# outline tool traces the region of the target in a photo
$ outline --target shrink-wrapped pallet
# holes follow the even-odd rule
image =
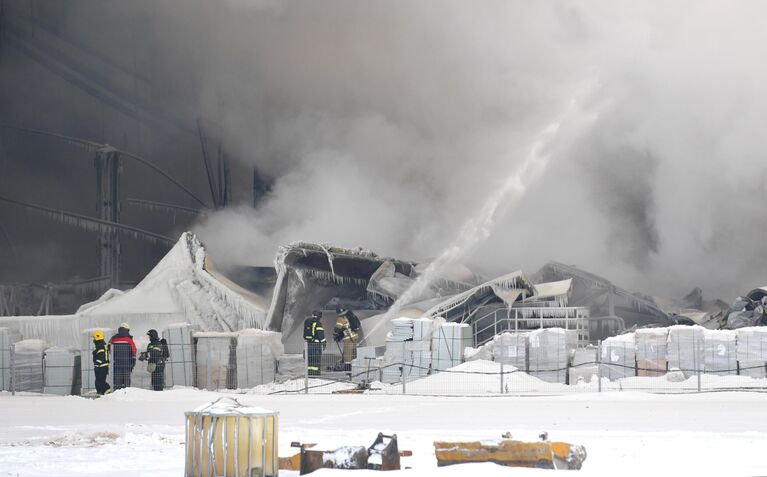
[[[737,333],[732,330],[704,330],[704,371],[706,374],[729,375],[737,374],[737,355],[736,351]]]
[[[16,331],[6,327],[0,327],[0,391],[10,391],[11,377],[11,348],[13,344],[21,340],[21,335]]]
[[[602,341],[600,361],[601,375],[611,380],[615,380],[636,375],[636,362],[635,337],[633,333],[627,333],[625,334],[608,338]]]
[[[43,394],[67,395],[80,394],[81,367],[81,358],[79,350],[70,348],[58,347],[53,347],[45,350],[44,355],[44,377]]]
[[[236,358],[237,333],[229,332],[197,332],[192,334],[195,341],[195,356],[196,386],[201,389],[211,390],[226,389],[235,389],[237,385]]]
[[[767,362],[767,327],[747,327],[736,330],[737,337],[736,350],[736,355],[738,362],[739,374],[756,378],[765,378],[767,375],[765,372],[765,362]]]
[[[702,372],[704,368],[703,350],[704,346],[704,342],[703,333],[705,329],[700,326],[694,326],[676,325],[668,328],[669,332],[668,341],[668,365],[669,369],[675,368],[681,370],[686,378],[696,375],[699,371]]]
[[[277,372],[276,381],[282,382],[291,379],[301,378],[305,376],[306,372],[306,362],[304,356],[301,354],[283,354],[278,358],[277,365]]]
[[[566,380],[570,346],[568,334],[563,328],[548,328],[531,331],[529,335],[528,358],[528,370],[529,374],[545,381],[565,384]]]
[[[529,332],[507,332],[499,335],[494,338],[494,343],[492,347],[493,356],[493,360],[497,362],[512,366],[521,371],[527,372],[528,368],[528,356]]]
[[[15,342],[13,354],[14,367],[13,372],[15,391],[39,392],[43,392],[43,361],[44,351],[48,346],[44,340],[31,339]]]
[[[637,370],[637,376],[650,377],[657,377],[665,374],[667,366],[668,340],[668,328],[643,328],[635,332]]]
[[[243,330],[238,333],[236,350],[237,388],[246,389],[275,381],[275,375],[278,358],[284,354],[284,350],[280,333],[253,329]]]
[[[471,328],[468,324],[450,323],[444,323],[433,331],[431,340],[432,370],[445,370],[463,363],[465,348],[471,346],[473,342],[471,332]]]
[[[187,323],[178,323],[169,325],[162,332],[162,338],[166,339],[170,356],[165,365],[165,381],[166,387],[179,386],[193,386],[194,360],[192,333],[198,329],[198,326]]]

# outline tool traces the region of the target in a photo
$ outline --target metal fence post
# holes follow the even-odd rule
[[[15,373],[16,375],[15,364],[15,343],[10,343],[10,384],[11,392],[14,397],[16,393],[16,380]]]
[[[504,394],[504,365],[501,361],[500,366],[500,394]]]
[[[694,362],[697,378],[697,390],[700,394],[701,390],[701,367],[698,361],[697,362],[698,357],[696,352],[697,344],[697,340],[693,340],[694,345],[693,348]]]
[[[306,341],[304,341],[304,361],[305,366],[304,373],[304,393],[308,395],[309,383],[309,358],[308,349],[309,343]]]
[[[597,356],[596,360],[598,371],[598,392],[601,393],[602,391],[602,372],[601,361],[602,341],[599,339],[597,349]]]

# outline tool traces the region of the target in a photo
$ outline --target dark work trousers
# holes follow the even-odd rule
[[[102,395],[111,388],[106,380],[108,375],[108,366],[94,368],[95,376],[95,387],[98,394]]]
[[[113,366],[113,371],[114,389],[120,389],[126,387],[130,387],[131,383],[131,367],[119,366]]]
[[[154,391],[163,391],[165,385],[164,370],[164,364],[157,364],[155,370],[151,374],[151,381],[152,387]]]
[[[308,357],[308,375],[320,375],[321,365],[322,347],[322,343],[309,342],[307,343]]]

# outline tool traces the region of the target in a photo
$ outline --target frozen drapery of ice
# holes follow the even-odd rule
[[[175,246],[135,288],[125,293],[111,291],[95,302],[82,306],[78,314],[106,316],[120,315],[131,321],[130,316],[138,311],[147,314],[175,314],[173,321],[164,321],[152,327],[157,328],[177,321],[189,321],[210,330],[234,330],[250,327],[264,327],[266,303],[256,303],[247,291],[241,289],[214,270],[206,270],[210,263],[204,248],[195,235],[187,232],[183,234]]]
[[[451,297],[428,310],[424,314],[425,317],[429,317],[444,316],[450,311],[464,305],[475,296],[495,289],[508,291],[514,289],[522,290],[530,296],[533,296],[535,292],[532,282],[524,275],[522,271],[515,271],[515,272],[499,277]]]

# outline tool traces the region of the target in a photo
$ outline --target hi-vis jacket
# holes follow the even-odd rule
[[[94,343],[95,348],[92,353],[93,357],[94,368],[101,368],[109,366],[109,345],[103,340],[99,340]]]
[[[309,342],[320,343],[325,343],[326,341],[324,334],[324,329],[319,319],[315,319],[311,318],[306,319],[304,323],[304,337],[305,341]]]

